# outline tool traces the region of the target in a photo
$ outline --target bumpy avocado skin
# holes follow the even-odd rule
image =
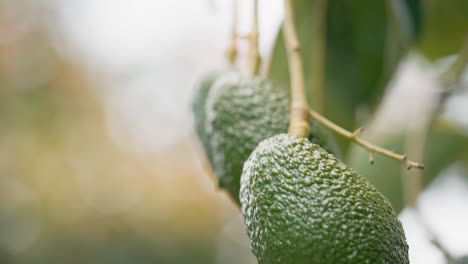
[[[200,140],[208,160],[212,163],[213,159],[212,157],[212,153],[209,141],[205,128],[206,116],[205,107],[208,96],[213,85],[216,80],[222,73],[218,71],[214,71],[205,75],[196,83],[194,92],[193,97],[192,105],[192,109],[194,120],[195,129]]]
[[[408,263],[408,247],[402,226],[388,201],[362,177],[349,167],[317,145],[290,135],[282,134],[263,140],[245,163],[241,181],[240,200],[245,225],[251,241],[251,248],[260,263],[322,263],[391,263],[400,264]]]
[[[239,204],[240,177],[244,163],[255,148],[261,141],[274,135],[287,132],[289,121],[289,112],[290,98],[286,88],[276,86],[264,79],[259,77],[253,78],[235,73],[231,73],[219,78],[213,86],[206,104],[207,121],[205,129],[209,138],[213,155],[213,166],[215,173],[219,178],[219,186],[227,190],[233,199]],[[312,132],[309,138],[333,153],[338,153],[337,146],[332,136],[317,125],[312,124]]]

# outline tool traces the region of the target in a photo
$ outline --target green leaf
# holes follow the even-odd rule
[[[468,37],[468,1],[464,0],[451,0],[447,1],[443,0],[439,0],[435,1],[427,1],[424,7],[425,11],[424,20],[424,25],[421,38],[418,44],[419,48],[425,56],[431,59],[435,59],[452,54],[457,53],[462,45],[464,39]]]
[[[412,23],[413,28],[412,28],[414,36],[419,37],[422,30],[422,20],[423,12],[422,7],[421,0],[406,0],[406,5],[408,9]]]
[[[467,150],[468,142],[468,135],[463,134],[462,132],[446,124],[436,123],[429,130],[426,141],[423,161],[425,168],[423,171],[423,188],[427,187],[440,172],[445,168],[456,161],[461,159]],[[378,155],[375,156],[375,163],[371,166],[368,161],[368,153],[360,147],[355,145],[350,149],[349,164],[383,193],[389,200],[396,211],[399,212],[404,208],[402,173],[402,164],[398,161]],[[405,137],[402,133],[395,135],[379,135],[369,140],[376,144],[399,153],[405,153]]]
[[[379,103],[387,83],[394,72],[400,59],[408,48],[414,36],[414,20],[411,12],[409,12],[405,1],[393,1],[398,3],[407,19],[406,24],[395,17],[393,11],[389,6],[387,1],[363,0],[359,2],[331,0],[328,4],[327,16],[325,96],[325,115],[329,118],[347,129],[353,129],[355,125],[355,112],[362,106],[372,109]],[[305,78],[309,102],[311,102],[311,64],[313,56],[313,40],[315,36],[311,34],[314,21],[313,16],[314,1],[305,0],[294,1],[295,22],[301,44],[301,48],[304,64]],[[273,51],[270,69],[270,79],[285,84],[289,84],[289,79],[287,59],[282,33],[280,32]],[[413,0],[408,2],[418,2]]]

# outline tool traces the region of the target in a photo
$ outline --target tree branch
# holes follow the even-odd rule
[[[354,142],[364,148],[368,150],[370,154],[369,159],[370,163],[373,164],[373,157],[374,153],[377,153],[399,161],[404,163],[409,171],[411,168],[424,169],[424,165],[420,163],[414,161],[408,160],[407,155],[401,154],[396,153],[375,145],[369,142],[358,137],[363,130],[363,128],[358,128],[355,132],[351,132],[339,126],[318,113],[311,109],[309,111],[310,117],[330,130]]]
[[[301,55],[300,46],[294,23],[294,15],[291,0],[285,0],[285,16],[283,25],[284,39],[288,52],[288,60],[290,76],[291,100],[291,107],[290,120],[288,132],[289,133],[298,137],[306,137],[310,128],[307,121],[309,117],[307,99],[306,101],[303,67]]]

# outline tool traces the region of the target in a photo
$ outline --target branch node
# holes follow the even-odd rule
[[[410,165],[415,168],[423,170],[424,168],[424,164],[419,163],[415,163],[415,164]]]
[[[373,151],[369,151],[369,162],[372,166],[373,165],[375,160],[374,159],[374,152]]]
[[[355,138],[359,135],[365,130],[363,129],[365,128],[361,127],[357,129],[352,133],[351,138]]]
[[[407,154],[403,154],[402,159],[402,161],[407,161],[408,157]]]

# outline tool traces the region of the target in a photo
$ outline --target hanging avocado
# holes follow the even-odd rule
[[[240,202],[246,228],[251,241],[251,248],[260,264],[267,263],[318,263],[322,264],[333,263],[408,263],[408,247],[402,226],[390,204],[381,194],[362,177],[349,167],[338,160],[318,145],[312,143],[307,139],[285,134],[280,134],[265,140],[255,149],[245,164],[241,180]]]
[[[206,103],[206,120],[205,129],[209,143],[210,150],[213,154],[212,161],[215,173],[219,178],[219,186],[227,190],[234,200],[239,203],[240,178],[244,163],[255,148],[262,140],[277,134],[287,132],[289,121],[290,96],[287,89],[279,87],[260,77],[243,76],[238,73],[230,73],[218,78],[211,90]],[[317,124],[311,122],[312,132],[309,136],[310,140],[322,146],[329,151],[338,155],[337,145],[330,134]]]

